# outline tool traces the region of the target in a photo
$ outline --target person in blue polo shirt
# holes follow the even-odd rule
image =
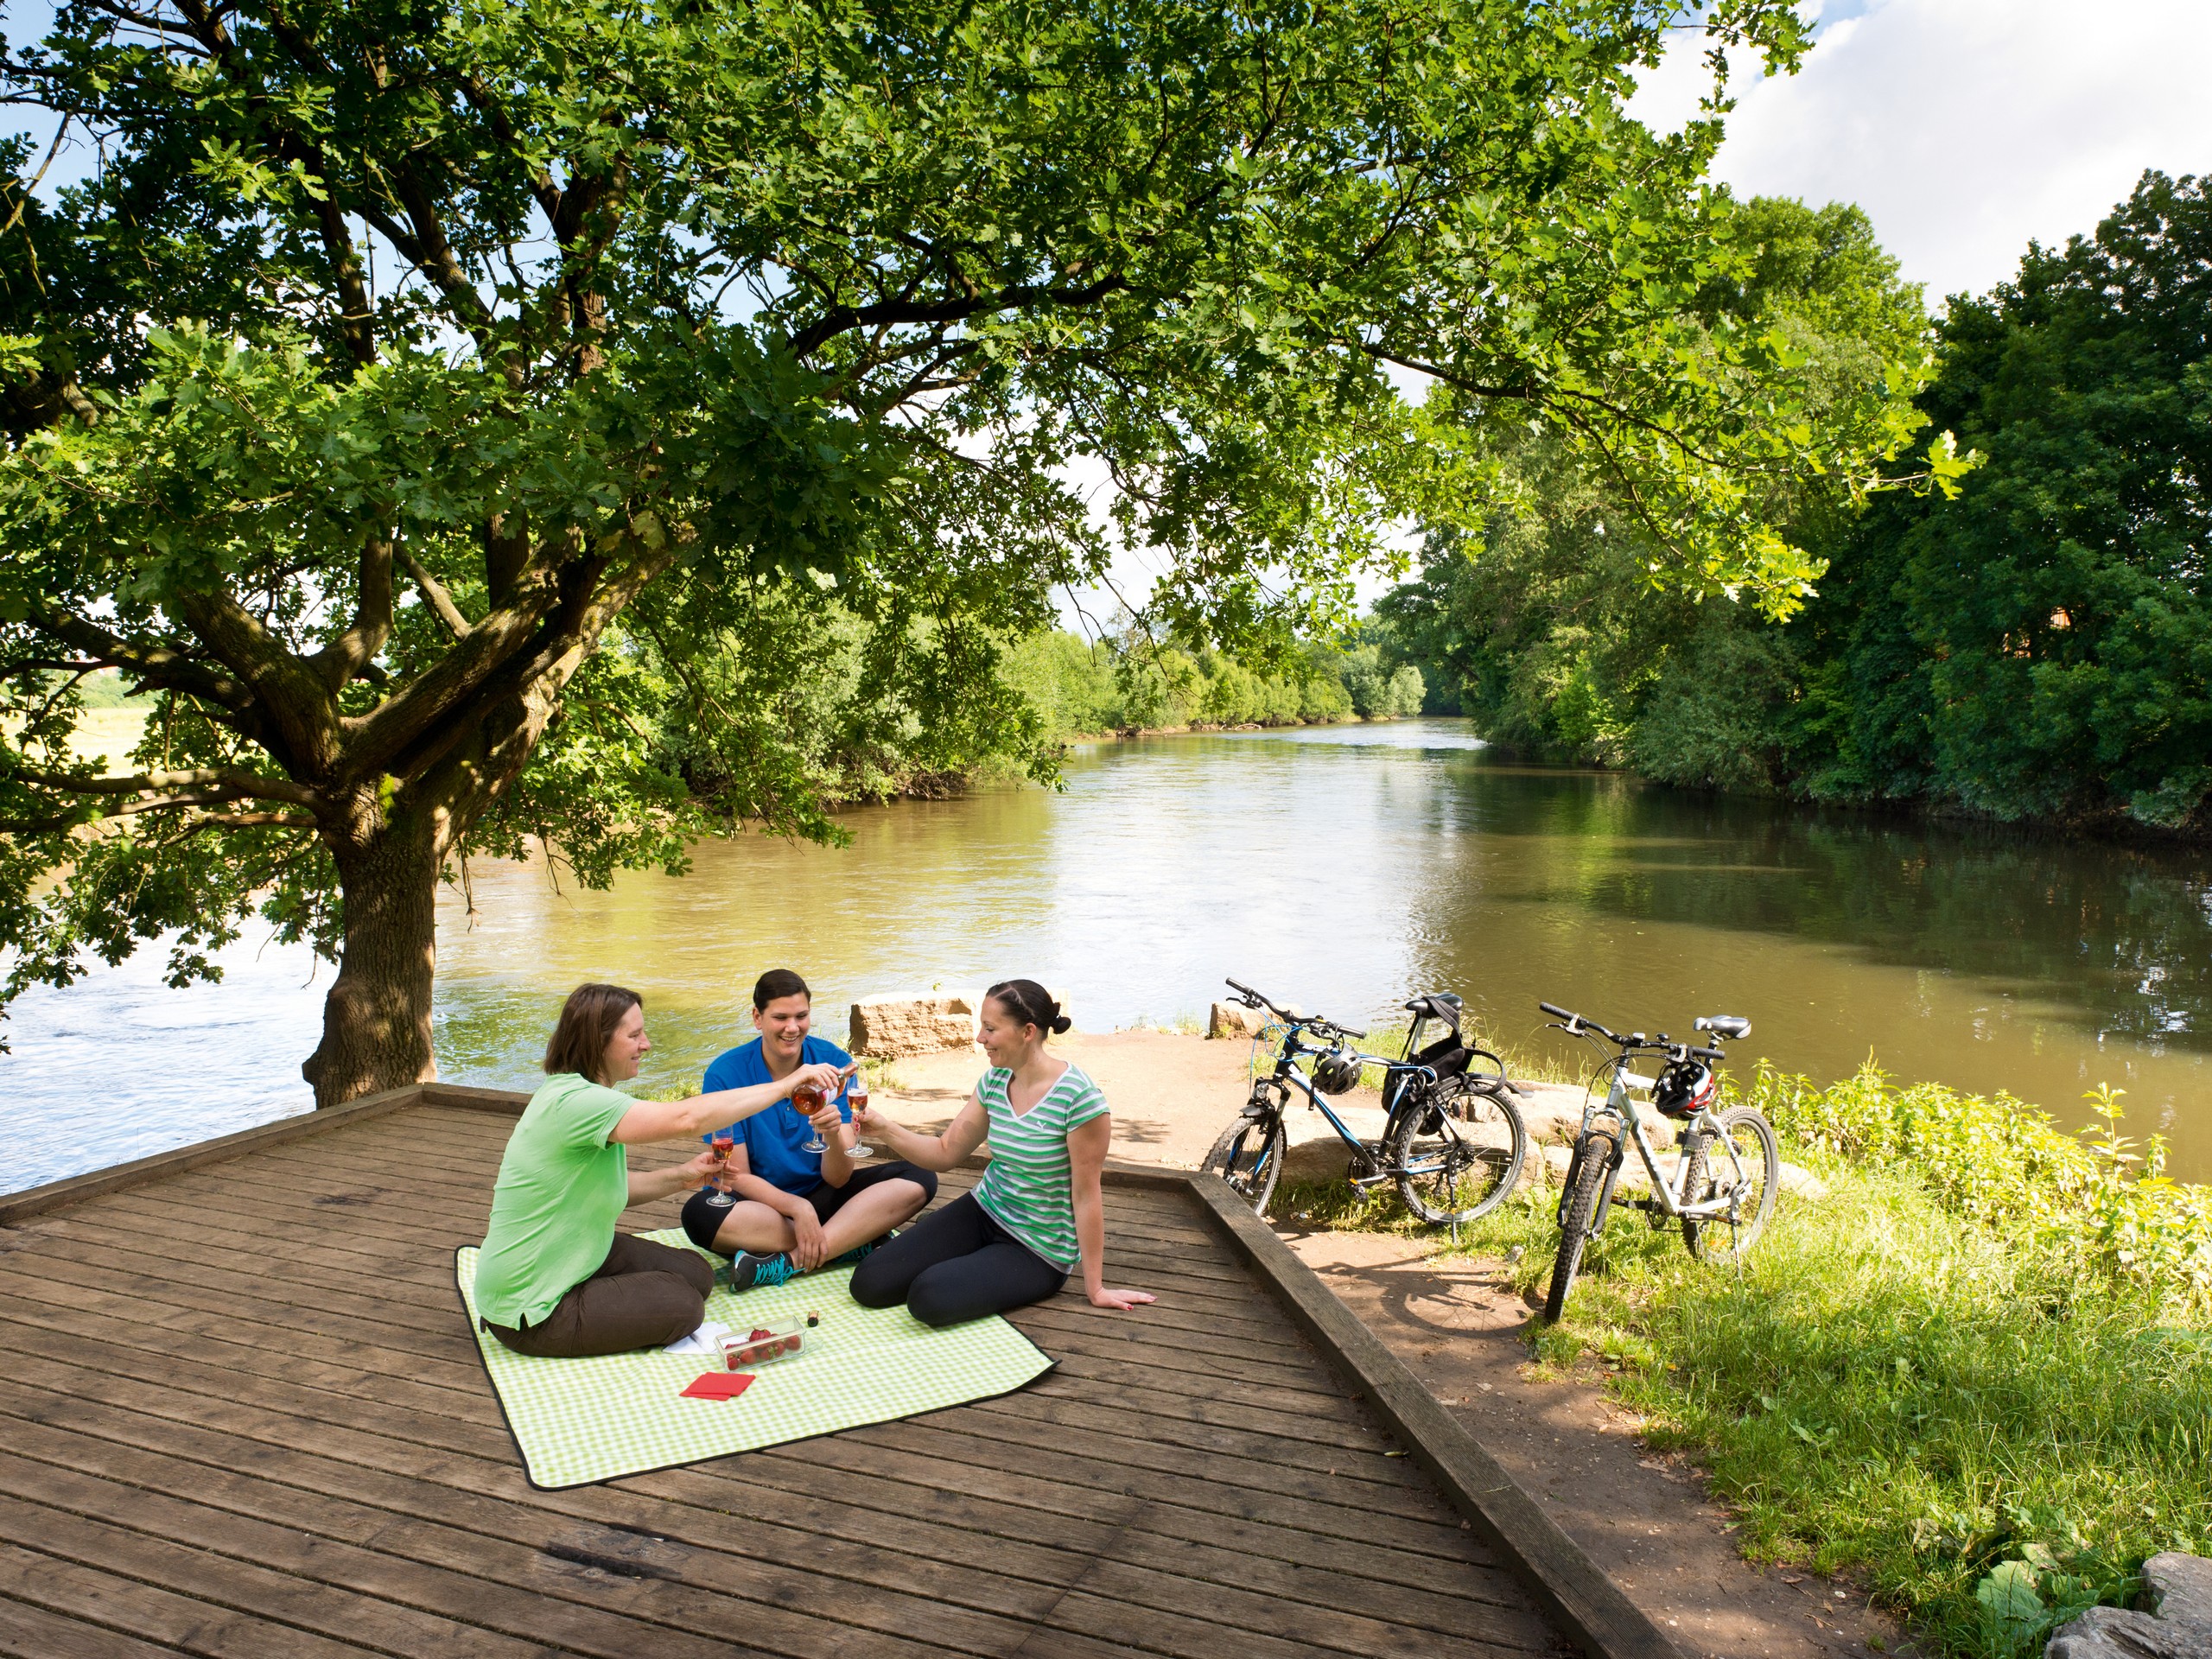
[[[858,1166],[849,1154],[852,1141],[842,1094],[812,1122],[785,1102],[728,1128],[734,1144],[722,1180],[694,1194],[681,1216],[687,1236],[700,1247],[733,1258],[727,1277],[735,1290],[779,1283],[828,1262],[860,1259],[889,1232],[919,1213],[936,1194],[937,1175],[901,1160]],[[753,1019],[760,1037],[720,1055],[707,1069],[706,1090],[779,1082],[802,1065],[825,1064],[849,1070],[854,1063],[845,1050],[809,1033],[811,995],[803,977],[786,969],[762,974],[753,990]],[[823,1153],[807,1152],[817,1123],[828,1127]]]

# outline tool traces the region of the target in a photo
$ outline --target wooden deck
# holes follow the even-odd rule
[[[324,1656],[673,1656],[1163,1655],[1194,1659],[1281,1659],[1311,1654],[1462,1659],[1567,1651],[1560,1627],[1296,1326],[1188,1189],[1115,1182],[1107,1192],[1114,1278],[1159,1292],[1159,1306],[1128,1318],[1098,1313],[1072,1293],[1014,1319],[1059,1365],[1011,1396],[604,1485],[543,1493],[527,1485],[461,1314],[450,1271],[453,1247],[478,1238],[509,1121],[485,1112],[411,1105],[10,1220],[0,1246],[0,1652],[36,1659],[168,1654],[320,1659]],[[631,1212],[640,1229],[672,1224],[674,1201]]]

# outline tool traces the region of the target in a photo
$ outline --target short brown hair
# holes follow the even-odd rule
[[[602,1085],[608,1080],[601,1075],[607,1046],[631,1008],[642,1006],[642,997],[632,989],[611,984],[589,982],[578,986],[566,1000],[544,1056],[543,1069],[549,1075],[574,1072]]]
[[[788,969],[775,969],[764,973],[756,982],[752,997],[754,1013],[764,1011],[770,1002],[787,996],[804,995],[810,1001],[810,991],[805,981],[796,972]]]

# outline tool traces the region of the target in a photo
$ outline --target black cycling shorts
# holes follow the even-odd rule
[[[820,1222],[828,1222],[854,1195],[888,1179],[906,1179],[921,1187],[926,1203],[934,1198],[938,1185],[937,1174],[899,1160],[857,1170],[841,1188],[823,1181],[805,1196]],[[684,1205],[680,1221],[688,1237],[702,1249],[715,1249],[714,1239],[729,1210],[741,1199],[739,1195],[707,1188],[695,1193]]]

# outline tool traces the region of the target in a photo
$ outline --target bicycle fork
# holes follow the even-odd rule
[[[1563,1228],[1566,1224],[1567,1210],[1586,1158],[1601,1155],[1606,1161],[1603,1185],[1591,1220],[1590,1232],[1594,1236],[1608,1217],[1618,1178],[1625,1160],[1626,1143],[1618,1128],[1600,1127],[1586,1129],[1578,1139],[1562,1189],[1556,1221]]]

